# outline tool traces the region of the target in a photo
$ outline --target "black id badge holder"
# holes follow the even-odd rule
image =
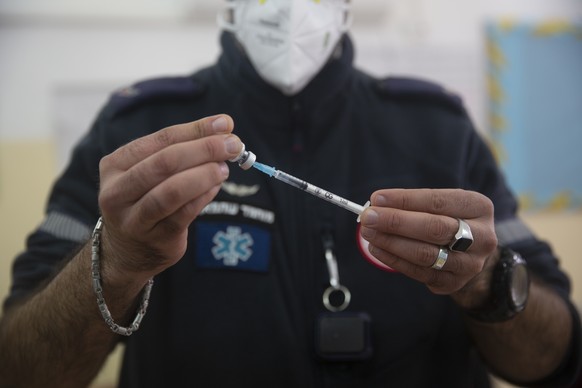
[[[372,357],[372,351],[370,327],[370,316],[363,312],[351,312],[345,311],[351,300],[351,294],[348,288],[340,284],[339,277],[338,264],[333,249],[333,241],[331,233],[323,233],[323,242],[330,280],[330,286],[326,288],[322,296],[323,304],[327,311],[318,316],[316,328],[316,351],[320,359],[328,361],[361,361]]]

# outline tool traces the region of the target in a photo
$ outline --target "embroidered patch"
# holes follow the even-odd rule
[[[368,262],[380,269],[390,272],[398,272],[382,262],[375,257],[370,253],[368,248],[369,242],[362,237],[360,232],[361,224],[358,224],[356,232],[356,236],[357,244],[362,255]]]
[[[253,186],[238,184],[231,182],[223,182],[222,189],[227,193],[233,196],[242,197],[246,197],[251,196],[255,194],[259,191],[260,187],[258,184]]]
[[[204,208],[200,214],[200,216],[210,215],[227,216],[236,216],[268,224],[273,224],[275,220],[275,215],[273,211],[260,208],[245,204],[241,204],[233,202],[219,201],[213,201]]]
[[[205,268],[246,270],[251,271],[264,272],[268,270],[271,240],[270,232],[260,227],[244,224],[236,224],[221,222],[208,222],[200,221],[195,224],[196,236],[196,263],[198,267]]]

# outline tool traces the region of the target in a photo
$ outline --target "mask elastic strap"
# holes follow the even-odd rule
[[[233,1],[229,1],[224,10],[218,12],[216,22],[217,20],[217,24],[221,29],[232,32],[235,32],[237,29],[235,25],[232,21],[227,21],[225,17],[225,13],[230,13],[233,17],[235,5]]]
[[[345,3],[344,3],[342,7],[346,17],[344,22],[340,28],[340,31],[343,33],[347,32],[351,27],[353,22],[353,15],[350,10],[351,8],[351,4],[350,6],[347,2]]]

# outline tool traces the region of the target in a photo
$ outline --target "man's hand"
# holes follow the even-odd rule
[[[362,215],[361,221],[362,225],[361,234],[370,243],[369,248],[371,254],[390,267],[408,276],[425,284],[433,293],[450,295],[464,307],[474,307],[487,297],[489,281],[479,281],[479,279],[489,279],[488,273],[491,268],[489,257],[496,252],[497,240],[494,228],[493,204],[487,197],[475,192],[456,189],[388,189],[375,192],[371,198],[371,205]],[[466,252],[449,251],[448,258],[443,268],[439,270],[432,268],[441,247],[448,247],[458,229],[459,223],[458,219],[463,219],[469,224],[475,241]],[[486,267],[488,271],[478,277]]]
[[[231,134],[234,125],[230,116],[220,115],[184,124],[172,126],[131,142],[102,159],[100,165],[100,182],[99,204],[104,222],[104,229],[102,237],[103,271],[109,279],[122,281],[129,276],[144,281],[179,261],[186,251],[188,226],[206,205],[213,199],[228,176],[229,170],[225,161],[234,157],[241,151],[242,145],[239,138]]]

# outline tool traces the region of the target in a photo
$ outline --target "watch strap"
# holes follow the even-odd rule
[[[477,308],[464,310],[465,314],[474,319],[483,322],[503,322],[511,319],[525,308],[525,303],[521,305],[517,306],[512,302],[510,289],[511,273],[515,265],[525,265],[525,262],[519,254],[506,247],[499,247],[499,258],[493,270],[490,295],[486,302]]]

